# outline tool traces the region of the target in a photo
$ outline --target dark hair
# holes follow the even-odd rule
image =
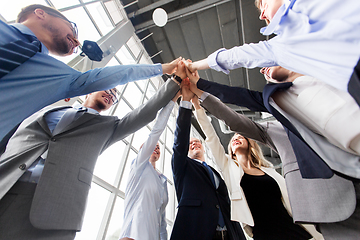
[[[28,17],[31,14],[37,9],[41,9],[50,15],[61,18],[67,21],[69,21],[63,14],[56,9],[51,7],[44,6],[44,5],[37,4],[33,4],[26,7],[22,8],[20,12],[17,17],[16,22],[19,23],[24,22]]]

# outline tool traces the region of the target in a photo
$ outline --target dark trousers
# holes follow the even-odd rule
[[[355,100],[360,107],[360,58],[357,64],[354,68],[354,69],[353,73],[349,81],[348,86],[348,91],[350,94]]]
[[[343,221],[334,223],[324,223],[319,225],[320,227],[321,232],[326,240],[336,240],[340,239],[353,240],[358,240],[360,235],[360,183],[358,182],[354,182],[357,203],[356,204],[356,208],[353,214],[347,219]]]
[[[74,240],[77,231],[69,230],[44,230],[36,228],[31,224],[29,216],[32,201],[36,187],[36,183],[17,182],[0,201],[0,240],[49,240]]]

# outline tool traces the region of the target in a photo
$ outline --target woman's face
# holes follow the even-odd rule
[[[151,160],[152,158],[155,162],[159,159],[160,155],[160,147],[158,142],[151,156]]]
[[[278,10],[282,5],[283,4],[283,0],[261,0],[259,5],[260,13],[260,17],[259,15],[260,20],[264,20],[269,24]]]
[[[232,137],[231,142],[231,149],[233,153],[236,153],[236,151],[242,151],[246,150],[247,151],[249,146],[248,141],[241,135],[237,133]]]

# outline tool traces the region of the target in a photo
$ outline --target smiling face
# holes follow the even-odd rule
[[[94,109],[99,112],[107,110],[114,104],[113,99],[111,95],[105,91],[100,91],[96,92],[88,94],[86,99],[83,105],[86,107],[88,107]]]
[[[190,158],[194,159],[198,159],[201,160],[204,155],[204,148],[200,140],[196,138],[191,138],[190,141],[189,146],[189,150],[188,154]]]
[[[257,0],[256,3],[256,4],[260,11],[260,17],[259,15],[260,20],[264,20],[269,24],[278,10],[283,4],[284,3],[283,0]]]
[[[156,162],[160,157],[160,152],[161,154],[160,149],[159,143],[158,142],[154,150],[155,151],[153,151],[151,156],[150,159],[151,162]]]
[[[247,152],[249,147],[249,144],[247,140],[241,135],[237,133],[235,133],[230,142],[231,142],[231,150],[234,154],[235,153],[238,151]]]
[[[63,56],[71,55],[74,51],[74,49],[80,45],[79,41],[77,39],[76,32],[72,24],[68,21],[64,19],[54,16],[48,14],[47,21],[44,21],[42,26],[50,33],[51,41],[49,41],[47,48],[51,53],[56,55]]]

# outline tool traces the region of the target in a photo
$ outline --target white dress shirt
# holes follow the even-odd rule
[[[232,69],[243,67],[249,68],[262,67],[269,67],[279,65],[290,70],[319,79],[343,91],[347,91],[348,82],[355,66],[359,59],[360,53],[360,0],[297,0],[291,9],[290,1],[287,1],[277,12],[269,25],[260,31],[265,35],[269,35],[273,33],[277,35],[268,41],[264,41],[254,44],[247,44],[235,47],[229,50],[223,49],[219,49],[207,58],[208,65],[213,69],[227,73]]]
[[[148,138],[132,163],[125,194],[125,201],[124,220],[122,228],[120,238],[126,237],[138,240],[167,240],[165,209],[168,202],[167,181],[166,177],[155,170],[149,161],[151,155],[155,148],[161,134],[165,128],[169,117],[174,105],[174,101],[170,101],[161,111],[158,116],[157,120]]]

